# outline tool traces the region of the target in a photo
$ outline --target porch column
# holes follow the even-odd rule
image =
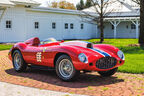
[[[120,23],[120,21],[110,21],[110,22],[114,27],[114,38],[116,38],[117,31],[117,27]]]
[[[132,23],[136,26],[136,38],[140,37],[139,36],[139,26],[140,24],[138,20],[134,21],[132,19]]]

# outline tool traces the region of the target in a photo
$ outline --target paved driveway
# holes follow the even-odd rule
[[[20,93],[25,96],[27,94],[29,95],[27,96],[34,96],[30,93],[33,93],[37,95],[42,92],[46,92],[46,90],[52,90],[47,93],[48,94],[52,91],[62,92],[64,92],[72,94],[82,94],[94,96],[144,96],[144,74],[135,74],[121,73],[117,72],[114,76],[110,77],[102,77],[97,74],[97,72],[94,72],[86,74],[81,74],[76,82],[64,82],[58,79],[56,75],[55,71],[44,71],[40,70],[28,69],[26,72],[20,73],[15,72],[12,65],[11,61],[7,58],[7,55],[8,51],[0,51],[0,81],[5,82],[6,82],[18,85],[33,87],[36,87],[34,88],[30,88],[31,91],[25,91],[28,87],[23,87],[22,89],[18,87],[19,88],[12,87],[8,87],[7,90],[11,92],[16,92],[16,94],[19,94]],[[1,91],[2,89],[0,89],[0,92],[2,95],[2,92],[6,94],[8,94],[6,90]],[[61,96],[61,94],[59,92],[57,96]],[[40,89],[46,89],[45,91]],[[18,92],[22,90],[24,90],[24,91],[20,92]],[[31,90],[35,90],[37,91],[33,91]],[[38,88],[39,89],[35,89],[35,88]],[[45,93],[41,93],[44,94],[45,96]],[[1,87],[3,88],[5,86]],[[9,95],[4,95],[7,96]],[[70,95],[65,95],[68,96]]]
[[[70,93],[58,92],[54,91],[44,90],[39,89],[30,87],[26,87],[18,85],[11,84],[2,82],[0,82],[0,96],[87,96],[85,95],[71,94]]]

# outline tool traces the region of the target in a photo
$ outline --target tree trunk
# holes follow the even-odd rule
[[[142,0],[140,0],[140,30],[139,39],[139,43],[143,48],[144,46],[144,1]]]
[[[105,1],[101,0],[101,7],[100,20],[100,33],[101,31],[100,38],[100,42],[101,44],[104,40],[104,29],[103,31],[104,27],[104,18],[103,14],[104,16],[103,11],[103,5],[104,7],[103,2]]]
[[[100,20],[100,33],[101,31],[100,36],[100,42],[101,44],[104,40],[104,29],[103,31],[104,26],[103,17],[101,17]]]

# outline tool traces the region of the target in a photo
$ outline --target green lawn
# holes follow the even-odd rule
[[[144,49],[143,49],[139,47],[131,47],[127,45],[132,44],[137,44],[138,40],[139,39],[105,39],[104,45],[105,44],[109,44],[117,47],[123,51],[125,55],[125,64],[123,66],[119,67],[119,71],[123,72],[136,73],[144,73]],[[92,40],[87,40],[85,41],[93,42],[93,43],[97,41],[99,41],[99,39],[90,39]]]
[[[144,73],[144,50],[142,48],[138,47],[131,47],[127,45],[132,44],[137,44],[138,40],[139,39],[105,39],[104,45],[105,44],[109,44],[117,47],[122,50],[125,54],[125,57],[126,61],[124,65],[120,67],[119,66],[119,71],[123,72],[136,73]],[[9,50],[12,46],[13,45],[0,45],[0,50]],[[88,40],[84,40],[90,42],[95,43],[100,40],[98,39],[92,39]]]
[[[3,50],[8,50],[13,46],[11,45],[10,45],[0,44],[0,51]]]

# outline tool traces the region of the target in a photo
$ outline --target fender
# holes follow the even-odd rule
[[[111,45],[105,44],[96,44],[93,46],[104,50],[109,51],[115,54],[118,54],[116,53],[120,50],[119,49]]]

